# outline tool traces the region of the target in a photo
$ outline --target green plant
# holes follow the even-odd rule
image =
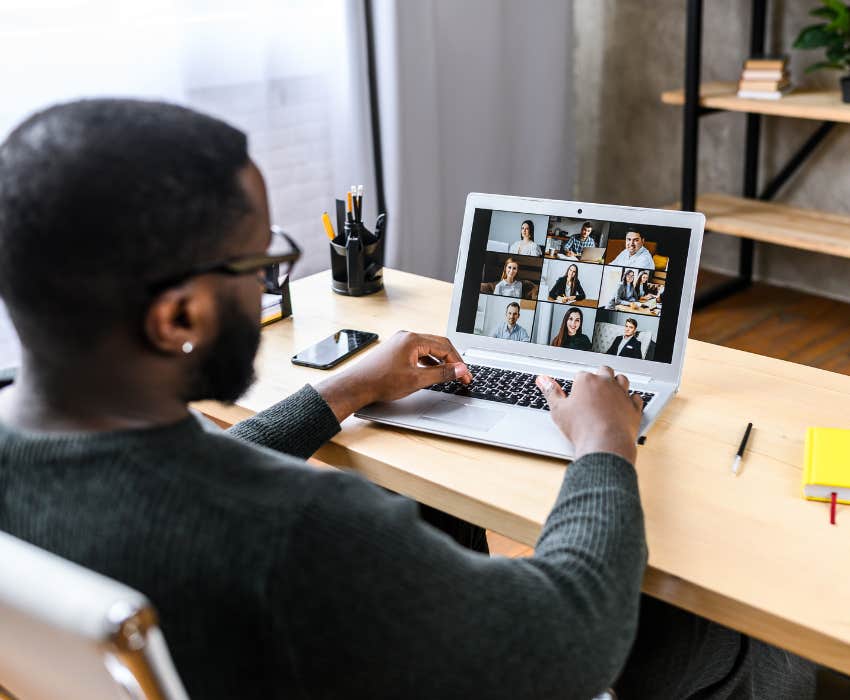
[[[809,14],[827,21],[803,28],[792,46],[798,49],[826,49],[826,60],[815,63],[806,69],[806,73],[821,69],[834,69],[850,71],[850,6],[839,0],[822,0],[823,7],[814,8]]]

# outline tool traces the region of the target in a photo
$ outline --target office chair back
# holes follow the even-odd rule
[[[172,662],[153,608],[144,596],[130,588],[0,531],[0,696],[1,700],[184,700],[188,698]]]

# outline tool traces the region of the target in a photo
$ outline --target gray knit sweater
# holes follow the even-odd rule
[[[346,473],[314,469],[301,462],[340,429],[327,403],[309,386],[253,418],[215,435],[192,417],[166,427],[99,434],[36,434],[0,428],[0,528],[143,591],[158,608],[167,642],[190,696],[197,700],[291,698],[588,698],[612,682],[625,660],[635,632],[640,585],[646,557],[642,516],[633,466],[615,455],[593,454],[571,465],[532,559],[492,558],[465,550],[418,518],[416,505]]]

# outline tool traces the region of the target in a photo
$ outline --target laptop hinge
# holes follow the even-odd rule
[[[601,363],[583,363],[559,361],[520,354],[488,351],[483,349],[469,348],[463,354],[464,361],[474,364],[483,364],[516,371],[540,373],[546,373],[558,377],[570,377],[581,371],[595,372]],[[632,372],[620,372],[629,379],[630,383],[649,384],[653,379],[650,375]]]

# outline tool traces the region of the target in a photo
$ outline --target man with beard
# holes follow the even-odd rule
[[[173,105],[128,100],[90,100],[54,107],[28,118],[0,147],[0,292],[22,342],[23,361],[15,385],[0,392],[0,528],[142,591],[156,604],[177,667],[192,698],[381,697],[589,698],[612,682],[624,664],[635,630],[646,549],[634,464],[641,400],[628,396],[628,380],[606,369],[578,376],[569,399],[549,377],[537,378],[556,423],[574,443],[576,455],[531,559],[492,558],[460,546],[421,519],[416,505],[346,473],[312,469],[301,461],[337,432],[341,420],[373,400],[393,400],[437,381],[472,381],[456,350],[443,338],[401,332],[344,373],[304,389],[224,433],[208,431],[186,405],[195,399],[235,400],[249,385],[257,346],[262,268],[274,259],[264,181],[247,154],[245,135],[222,122]],[[742,667],[741,650],[732,646],[710,656],[710,675],[684,659],[681,668],[709,684]],[[484,551],[479,531],[444,518],[456,539]],[[664,623],[654,629],[661,647],[667,638]],[[439,366],[420,366],[426,355],[443,360]]]

